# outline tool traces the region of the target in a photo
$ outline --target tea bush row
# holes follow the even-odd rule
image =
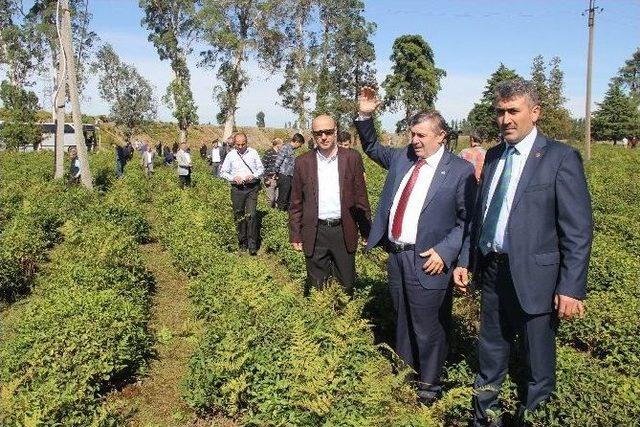
[[[274,266],[263,260],[228,252],[235,249],[235,230],[232,222],[228,187],[219,181],[202,176],[197,188],[184,191],[169,190],[161,196],[158,206],[161,229],[165,230],[162,239],[179,266],[196,278],[189,287],[198,317],[204,320],[205,334],[191,361],[185,384],[185,399],[202,415],[220,412],[236,417],[244,425],[426,425],[430,419],[416,404],[415,393],[402,381],[403,375],[393,373],[393,366],[372,343],[373,338],[366,321],[361,318],[360,302],[348,302],[336,288],[316,293],[309,299],[302,296],[299,283],[274,279]],[[227,227],[222,237],[219,229],[213,230],[207,217],[214,217]]]

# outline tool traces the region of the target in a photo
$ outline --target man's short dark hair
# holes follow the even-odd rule
[[[494,90],[494,105],[503,100],[510,100],[516,97],[524,97],[528,100],[530,107],[533,107],[540,104],[539,95],[534,84],[530,81],[520,78],[515,78],[507,80],[498,83]]]
[[[337,140],[338,142],[351,141],[351,135],[349,132],[345,131],[340,131],[338,134]]]
[[[248,138],[245,132],[238,132],[233,135],[232,141],[235,142],[236,138],[239,136],[244,136],[246,142],[247,140],[248,142]]]
[[[305,142],[304,137],[303,135],[299,133],[295,133],[292,137],[291,140],[292,142],[296,142],[300,144],[304,144]]]
[[[431,110],[418,113],[411,117],[408,124],[409,127],[412,127],[416,125],[427,121],[434,125],[436,130],[441,131],[447,133],[447,125],[445,120],[439,111],[435,110]]]

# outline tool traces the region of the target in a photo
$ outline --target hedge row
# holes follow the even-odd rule
[[[125,192],[102,198],[78,188],[43,197],[55,212],[68,212],[60,229],[63,239],[51,253],[51,261],[37,277],[33,294],[22,302],[13,306],[3,320],[0,342],[0,424],[4,426],[43,425],[88,426],[110,426],[119,423],[119,414],[101,403],[108,390],[143,370],[151,348],[151,336],[147,330],[149,314],[149,294],[153,281],[137,252],[138,242],[146,238],[149,228],[136,201],[123,199]]]
[[[234,254],[229,250],[236,247],[228,189],[224,183],[202,175],[196,188],[185,191],[167,189],[157,206],[165,245],[181,268],[196,277],[189,286],[197,317],[204,321],[205,333],[190,363],[189,373],[185,381],[185,398],[202,416],[219,412],[235,417],[244,425],[430,425],[428,414],[417,406],[414,392],[402,381],[403,374],[393,372],[393,366],[374,344],[369,325],[361,318],[362,302],[350,302],[335,288],[315,293],[308,299],[302,296],[300,283],[276,281],[274,267],[263,259]],[[158,178],[173,187],[173,177]]]

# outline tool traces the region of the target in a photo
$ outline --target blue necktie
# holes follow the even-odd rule
[[[492,248],[495,249],[495,236],[499,219],[500,213],[506,197],[511,177],[513,158],[516,149],[512,145],[507,145],[504,167],[493,194],[483,225],[479,242],[481,252],[485,255],[490,252]]]

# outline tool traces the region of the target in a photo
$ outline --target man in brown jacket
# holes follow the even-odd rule
[[[330,116],[322,115],[315,118],[312,123],[312,130],[317,148],[300,156],[295,160],[289,215],[290,241],[295,250],[304,251],[307,271],[307,284],[320,289],[328,278],[333,268],[336,278],[343,286],[347,293],[352,293],[355,276],[355,254],[358,244],[358,231],[366,242],[370,229],[370,208],[364,178],[364,169],[361,157],[355,151],[338,147],[336,143],[336,123]]]

